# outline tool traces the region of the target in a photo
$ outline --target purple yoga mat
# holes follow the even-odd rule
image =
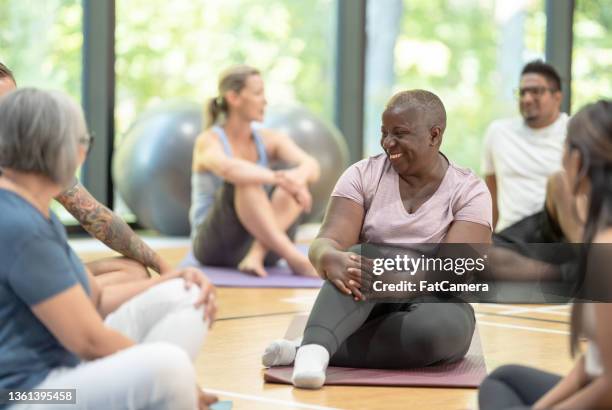
[[[403,370],[366,369],[331,367],[327,369],[325,385],[365,385],[376,386],[451,387],[477,388],[487,374],[486,366],[481,347],[478,331],[476,329],[468,355],[460,362],[417,369]],[[284,366],[266,369],[264,373],[264,381],[272,383],[291,384],[293,366]]]
[[[257,288],[319,288],[322,284],[322,280],[318,278],[312,278],[294,275],[288,267],[279,265],[265,268],[269,275],[263,278],[241,272],[232,268],[205,266],[200,264],[190,252],[186,257],[179,265],[179,267],[194,267],[204,272],[214,285],[218,287],[234,287]]]

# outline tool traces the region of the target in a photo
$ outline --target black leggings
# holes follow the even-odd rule
[[[342,293],[332,284],[326,280],[320,291],[309,317],[304,333],[302,345],[311,344],[318,344],[326,348],[330,355],[330,364],[335,366],[389,369],[423,367],[443,362],[447,363],[457,361],[463,358],[469,348],[475,327],[475,319],[473,310],[469,304],[454,300],[437,303],[431,297],[419,303],[383,303],[356,301],[350,296]]]
[[[497,369],[486,378],[482,383],[479,390],[479,406],[480,410],[511,410],[527,409],[531,408],[535,402],[556,385],[562,379],[558,375],[523,366],[515,365],[506,365]]]

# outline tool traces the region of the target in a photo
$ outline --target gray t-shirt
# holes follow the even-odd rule
[[[83,265],[68,245],[65,229],[56,216],[52,213],[50,219],[46,218],[26,200],[10,191],[0,189],[0,389],[15,388],[31,388],[42,382],[49,372],[55,368],[63,366],[76,366],[79,362],[79,358],[64,347],[32,312],[30,308],[77,284],[83,287],[86,292],[90,293],[88,278]]]

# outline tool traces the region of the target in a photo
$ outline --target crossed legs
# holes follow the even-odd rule
[[[87,269],[95,276],[98,283],[101,287],[147,279],[151,276],[145,267],[140,263],[131,259],[123,257],[110,257],[92,261],[86,264]]]
[[[285,231],[293,224],[301,213],[301,209],[295,200],[283,189],[275,189],[270,199],[262,186],[254,185],[235,186],[234,195],[234,205],[238,218],[247,231],[253,236],[254,240],[247,253],[239,264],[239,270],[252,272],[260,276],[265,276],[264,260],[268,252],[272,251],[284,258],[296,274],[308,276],[317,276],[316,272],[306,256],[299,252]]]
[[[210,404],[217,400],[212,396],[197,397],[196,388],[196,375],[193,363],[202,346],[207,330],[207,324],[203,319],[203,308],[194,308],[193,303],[200,296],[196,286],[186,290],[182,280],[176,279],[156,286],[132,298],[104,319],[106,325],[121,332],[139,344],[102,358],[82,362],[75,367],[62,367],[54,369],[37,388],[46,389],[71,388],[76,389],[76,404],[69,407],[99,410],[132,408],[163,409],[195,409],[198,399]],[[66,409],[66,404],[50,404],[43,407],[53,409]],[[36,409],[37,405],[16,405],[15,410]]]
[[[300,347],[298,341],[276,340],[268,347],[262,358],[264,366],[288,365],[295,361],[292,381],[297,387],[318,388],[324,384],[327,365],[364,368],[411,368],[422,367],[444,362],[448,363],[457,361],[464,357],[469,347],[475,327],[475,318],[470,305],[457,300],[442,303],[434,298],[423,299],[420,303],[382,303],[357,301],[341,292],[332,284],[326,281],[320,291],[309,317]]]

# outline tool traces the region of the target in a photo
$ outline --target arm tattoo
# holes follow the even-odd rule
[[[160,257],[140,238],[134,232],[119,216],[96,200],[81,184],[77,183],[76,185],[59,195],[56,199],[72,214],[88,233],[122,255],[135,260],[159,272],[160,268]]]

